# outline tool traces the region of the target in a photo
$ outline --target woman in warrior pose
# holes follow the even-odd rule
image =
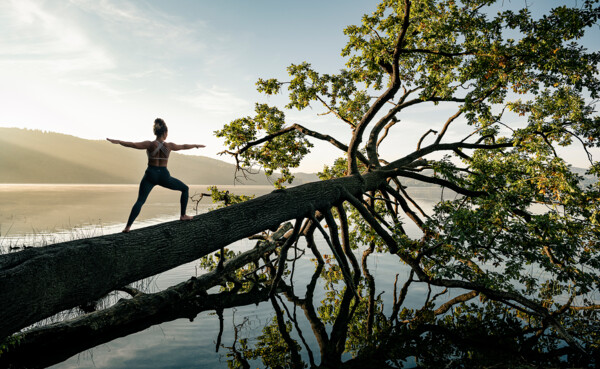
[[[145,149],[148,156],[148,167],[140,184],[138,196],[137,200],[132,209],[128,220],[123,232],[129,232],[132,224],[138,215],[150,192],[155,185],[159,185],[166,188],[173,190],[181,191],[180,206],[181,204],[181,213],[180,220],[192,220],[191,216],[186,215],[186,210],[190,188],[181,181],[171,176],[167,168],[168,157],[171,151],[174,151],[205,147],[204,145],[194,144],[186,144],[180,145],[173,143],[165,142],[168,132],[167,127],[163,119],[157,118],[154,122],[154,133],[157,139],[153,141],[133,142],[129,142],[106,138],[112,143],[136,149]]]

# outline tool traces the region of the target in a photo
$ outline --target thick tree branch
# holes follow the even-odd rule
[[[410,95],[420,88],[415,88],[408,91],[404,90],[404,93],[395,107],[389,110],[387,114],[378,121],[374,126],[369,135],[369,140],[367,141],[366,150],[371,166],[379,167],[379,163],[377,151],[380,144],[387,135],[390,128],[398,122],[397,118],[395,117],[401,110],[404,106],[403,104]],[[381,130],[385,128],[385,133],[379,140],[378,138]]]
[[[399,122],[397,119],[393,119],[385,126],[383,135],[379,138],[376,144],[375,152],[379,152],[378,151],[380,145],[387,136],[389,132],[389,131],[395,124]]]
[[[471,291],[466,293],[459,295],[443,304],[434,311],[435,315],[440,315],[445,313],[451,308],[455,305],[459,303],[463,303],[472,299],[479,295],[479,293],[475,291]]]
[[[457,149],[484,149],[489,150],[513,147],[514,143],[512,141],[503,143],[491,144],[469,143],[461,142],[433,144],[425,147],[390,163],[383,167],[382,168],[383,171],[390,171],[406,167],[417,160],[429,154],[440,151],[453,151]]]
[[[350,261],[356,274],[359,272],[360,267],[356,258],[352,250],[350,242],[349,225],[346,212],[344,209],[343,204],[338,204],[336,207],[340,221],[340,226],[342,241],[343,250],[347,257]]]
[[[471,197],[477,197],[482,196],[487,193],[483,191],[476,191],[465,189],[447,180],[441,178],[429,177],[424,175],[409,171],[403,170],[396,170],[397,175],[404,177],[415,179],[428,183],[435,184],[448,188],[460,194]]]
[[[257,303],[268,299],[268,289],[256,289],[248,293],[237,293],[227,292],[208,295],[207,290],[224,282],[227,276],[243,266],[256,261],[264,254],[273,252],[286,231],[291,228],[291,224],[286,223],[276,231],[268,241],[260,241],[257,247],[225,262],[222,271],[215,270],[181,283],[157,293],[135,293],[132,299],[122,299],[114,305],[105,309],[80,316],[74,319],[32,329],[15,336],[19,344],[0,355],[0,367],[7,364],[28,367],[48,366],[60,362],[77,353],[124,335],[131,334],[156,324],[180,318],[193,319],[199,312]],[[38,354],[31,355],[32,351]]]
[[[295,224],[292,234],[287,239],[282,247],[281,247],[278,261],[276,274],[273,280],[270,291],[270,295],[273,296],[276,290],[278,284],[281,279],[284,270],[286,265],[287,255],[289,249],[291,245],[297,241],[301,226],[303,222],[303,218],[297,218]]]
[[[399,59],[410,20],[410,10],[411,4],[410,0],[405,0],[404,15],[402,27],[397,39],[392,60],[392,67],[393,73],[391,77],[391,82],[390,86],[373,104],[357,125],[349,145],[347,154],[348,166],[348,174],[358,174],[357,153],[366,128],[384,105],[386,103],[393,98],[400,87],[401,83],[399,75]]]
[[[376,232],[384,241],[388,246],[392,254],[395,254],[401,252],[405,257],[409,258],[409,256],[404,254],[399,248],[398,245],[391,235],[384,229],[363,204],[360,200],[350,193],[344,190],[344,197],[352,206],[358,210],[361,215],[373,228]]]
[[[406,201],[400,193],[394,190],[395,189],[388,184],[385,184],[382,189],[391,194],[397,200],[405,214],[422,230],[424,229],[424,223],[416,213],[411,209]]]
[[[299,124],[292,124],[292,125],[274,133],[265,136],[261,138],[247,143],[236,151],[234,152],[226,150],[219,153],[219,155],[226,154],[233,155],[236,159],[246,151],[253,147],[269,141],[279,136],[295,131],[300,132],[308,136],[330,143],[335,147],[346,153],[348,152],[348,146],[347,146],[330,135],[320,133],[309,129]],[[362,153],[358,152],[357,155],[358,159],[365,164],[368,164],[368,160]],[[239,166],[239,159],[238,161],[238,168]]]

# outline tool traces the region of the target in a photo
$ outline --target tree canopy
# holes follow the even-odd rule
[[[411,268],[415,281],[479,297],[478,305],[463,308],[456,318],[484,322],[488,313],[501,314],[519,324],[510,324],[514,340],[526,340],[528,345],[565,344],[583,358],[598,354],[598,304],[596,298],[600,284],[600,185],[597,180],[600,164],[591,154],[600,144],[600,119],[594,107],[600,91],[598,73],[599,51],[586,49],[579,41],[591,27],[598,27],[599,1],[585,0],[573,7],[559,6],[537,19],[527,7],[517,11],[503,7],[504,2],[489,0],[383,0],[373,12],[364,16],[361,24],[346,27],[347,42],[341,53],[347,58],[346,68],[334,74],[318,73],[308,61],[288,66],[289,80],[266,78],[257,81],[258,90],[267,95],[288,93],[288,103],[284,107],[256,104],[256,115],[234,120],[215,133],[226,141],[227,153],[236,158],[240,172],[251,170],[253,164],[282,174],[277,187],[293,181],[293,171],[310,151],[315,140],[328,142],[341,151],[339,160],[327,164],[320,176],[324,181],[350,176],[364,181],[360,191],[349,191],[340,186],[341,200],[304,217],[312,233],[324,219],[328,224],[327,238],[342,270],[349,289],[353,288],[351,264],[356,270],[357,262],[340,250],[368,248],[386,251]],[[286,119],[285,109],[310,109],[333,116],[349,131],[351,139],[346,143],[323,130],[310,128]],[[425,211],[402,184],[410,179],[452,190],[457,195],[439,202],[432,211]],[[411,147],[396,147],[393,157],[384,157],[380,151],[392,131],[403,132],[403,121],[422,121],[421,138]],[[597,177],[593,184],[584,186],[562,155],[562,147],[576,148],[589,160],[588,174]],[[421,314],[417,330],[450,323],[432,314]],[[417,237],[406,232],[407,221],[421,229]]]

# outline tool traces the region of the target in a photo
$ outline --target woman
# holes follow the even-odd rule
[[[131,226],[138,215],[150,192],[155,185],[159,185],[166,188],[174,190],[181,191],[180,206],[181,204],[181,213],[180,220],[192,220],[191,216],[186,215],[186,211],[189,192],[189,187],[179,180],[171,176],[167,168],[168,157],[171,151],[174,151],[205,147],[204,145],[192,144],[185,144],[181,145],[165,142],[168,134],[168,130],[164,120],[157,118],[154,122],[154,133],[156,136],[156,141],[132,142],[128,142],[106,138],[112,143],[137,149],[145,149],[148,156],[148,167],[140,184],[138,196],[137,200],[132,209],[126,226],[123,231],[126,233],[130,231]]]

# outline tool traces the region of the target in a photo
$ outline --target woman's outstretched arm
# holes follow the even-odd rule
[[[168,146],[170,150],[175,151],[191,149],[196,148],[204,148],[205,146],[206,145],[196,144],[181,144],[169,143]]]
[[[114,144],[119,144],[123,146],[138,149],[147,149],[150,147],[151,141],[135,142],[130,142],[118,140],[107,138],[108,141]]]

